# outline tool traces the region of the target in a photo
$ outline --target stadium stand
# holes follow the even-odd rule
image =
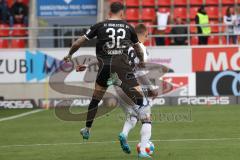
[[[0,24],[0,37],[5,37],[5,39],[0,39],[0,48],[10,48],[8,47],[15,48],[22,48],[26,47],[26,40],[22,39],[14,39],[10,41],[11,37],[26,37],[28,34],[26,28],[27,26],[23,24],[20,23],[16,24],[12,23],[11,26],[8,24]],[[6,0],[6,2],[9,8],[11,8],[15,1],[16,0]],[[28,6],[30,1],[28,0],[22,0],[22,2]],[[8,38],[10,39],[7,39]]]
[[[219,0],[207,0],[206,3],[206,5],[218,5],[219,4]]]
[[[123,0],[124,4],[126,4],[126,17],[129,22],[134,25],[140,22],[144,22],[149,21],[148,25],[151,25],[153,21],[156,17],[156,9],[159,12],[170,12],[170,25],[176,17],[181,17],[189,24],[194,24],[194,20],[199,7],[202,5],[206,5],[206,11],[209,16],[210,20],[210,24],[215,25],[211,27],[213,33],[224,33],[224,27],[218,26],[216,24],[222,24],[222,17],[226,14],[226,9],[229,5],[236,6],[240,4],[240,0],[237,1],[233,0],[173,0],[175,1],[167,0],[147,0],[149,1],[141,0]],[[219,38],[216,36],[212,36],[209,40],[209,44],[224,43],[224,38]],[[190,33],[196,33],[196,26],[190,26]],[[191,44],[197,44],[196,38],[194,35],[191,39]],[[168,31],[172,28],[168,27]],[[110,3],[114,0],[109,0]],[[165,33],[169,33],[166,30]],[[149,30],[152,32],[152,29]]]
[[[215,19],[219,18],[219,16],[218,7],[214,6],[208,6],[210,7],[206,7],[206,9],[207,13],[210,18],[211,19]]]
[[[219,21],[215,20],[210,22],[211,25],[211,29],[212,33],[218,33],[219,32],[219,28],[218,24],[217,26],[218,22]]]
[[[211,45],[215,45],[219,44],[220,41],[218,36],[210,36],[208,40],[208,44]]]
[[[193,36],[192,38],[191,36],[191,43],[190,41],[191,45],[198,45],[198,37],[197,36]]]
[[[9,8],[14,4],[15,0],[6,0],[7,4],[8,4]],[[29,2],[31,1],[27,0],[22,0],[23,3],[27,5],[29,5]]]
[[[158,11],[162,13],[170,12],[170,8],[168,7],[159,7]]]
[[[174,0],[174,5],[183,5],[184,6],[185,5],[186,7],[187,3],[187,0]]]
[[[155,6],[155,0],[148,0],[146,1],[142,1],[142,6],[153,6],[151,7]]]
[[[138,21],[139,19],[139,9],[133,8],[127,8],[126,11],[126,19],[129,20],[133,20]]]
[[[190,24],[191,25],[190,30],[191,33],[197,33],[197,28],[193,25],[196,25],[195,21],[191,21]]]
[[[26,41],[22,39],[12,39],[11,42],[11,48],[25,48],[26,46]]]
[[[22,24],[14,24],[12,34],[12,36],[26,36],[27,34],[27,32],[25,28],[26,26]]]
[[[154,20],[156,16],[156,13],[154,9],[152,8],[143,8],[142,11],[142,15],[141,13],[142,17],[141,16],[142,20]]]
[[[202,5],[203,4],[203,0],[190,0],[190,5]]]
[[[191,7],[190,9],[190,13],[189,16],[190,14],[190,19],[194,19],[198,11],[198,8],[200,7]]]
[[[10,30],[8,29],[10,29],[8,24],[0,24],[0,37],[8,37],[9,36]]]
[[[0,48],[8,48],[9,47],[8,40],[6,39],[1,39],[0,37]]]
[[[184,7],[176,7],[174,10],[174,14],[173,12],[174,18],[179,17],[183,19],[187,19],[187,9]]]
[[[233,0],[222,0],[222,4],[226,5],[230,5],[234,4],[235,1]]]
[[[171,0],[158,0],[158,3],[156,3],[160,6],[170,6],[171,4]]]
[[[125,2],[127,7],[138,7],[140,3],[139,4],[139,0],[126,0],[126,2]]]

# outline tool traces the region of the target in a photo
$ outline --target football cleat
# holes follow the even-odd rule
[[[120,133],[119,136],[119,140],[121,147],[123,151],[124,152],[128,154],[130,154],[131,153],[130,146],[128,145],[126,136],[122,133]]]
[[[83,139],[84,140],[88,140],[90,136],[90,132],[89,129],[85,128],[84,128],[80,130],[80,134],[82,135]]]
[[[117,74],[118,73],[112,73],[110,76],[110,77],[107,82],[107,85],[110,86],[112,85],[121,86],[122,82],[119,78]]]

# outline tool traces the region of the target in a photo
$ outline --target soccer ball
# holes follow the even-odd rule
[[[146,153],[150,154],[148,155],[153,155],[154,150],[155,148],[154,144],[150,141],[149,141],[146,148],[145,149]],[[138,143],[137,146],[137,152],[140,153],[140,151],[141,143]]]

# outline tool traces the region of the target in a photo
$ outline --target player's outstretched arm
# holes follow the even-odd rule
[[[79,40],[77,40],[73,43],[67,56],[64,57],[64,61],[68,62],[69,61],[70,61],[72,56],[82,45],[87,39],[86,36],[82,36],[77,39]]]

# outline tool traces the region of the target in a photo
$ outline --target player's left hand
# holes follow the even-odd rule
[[[71,55],[66,55],[68,56],[65,56],[63,60],[67,63],[67,62],[71,62],[69,61],[73,58],[72,57]]]

